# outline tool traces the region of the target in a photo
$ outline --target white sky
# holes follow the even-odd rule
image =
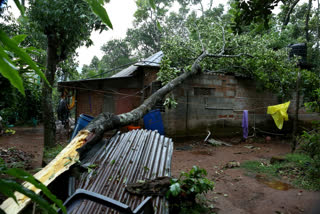
[[[108,13],[110,19],[113,25],[113,30],[104,31],[100,35],[99,32],[92,32],[91,38],[95,45],[90,46],[89,48],[83,47],[78,48],[77,50],[79,57],[78,57],[80,68],[85,64],[90,64],[92,57],[97,56],[100,60],[103,55],[102,51],[100,51],[101,46],[110,40],[115,39],[124,38],[126,33],[127,29],[132,27],[133,17],[134,13],[137,8],[134,0],[111,0],[110,3],[106,4],[105,7]],[[226,0],[214,0],[213,7],[217,6],[220,4],[226,4]],[[203,0],[204,5],[208,4],[209,0]]]
[[[102,51],[100,49],[103,44],[110,40],[115,39],[124,38],[128,28],[132,27],[133,15],[136,10],[136,5],[134,0],[111,0],[110,3],[106,4],[105,7],[108,13],[110,19],[113,25],[113,30],[103,31],[100,35],[98,31],[92,33],[91,38],[94,44],[88,48],[84,46],[77,49],[78,54],[78,58],[80,69],[85,64],[90,64],[92,57],[97,56],[100,60],[103,55]],[[10,6],[11,4],[12,12],[17,18],[20,14],[20,13],[12,1],[8,0]],[[213,8],[221,4],[227,5],[227,0],[213,0]],[[202,0],[204,7],[207,6],[210,0]],[[303,0],[300,2],[307,2],[307,0]]]

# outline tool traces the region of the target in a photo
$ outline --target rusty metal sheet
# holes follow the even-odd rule
[[[134,130],[123,134],[118,133],[114,136],[92,156],[86,164],[95,164],[96,168],[92,172],[83,174],[77,183],[77,187],[98,193],[112,198],[128,205],[133,210],[146,198],[130,194],[124,190],[127,183],[135,183],[139,180],[144,180],[164,176],[171,176],[171,162],[173,150],[173,143],[171,139],[161,135],[157,131],[143,130]],[[74,209],[72,213],[116,213],[115,211],[101,205],[88,201],[84,201]],[[165,197],[153,197],[153,206],[156,213],[168,213],[168,204]]]

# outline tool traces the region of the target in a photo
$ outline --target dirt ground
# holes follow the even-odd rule
[[[218,214],[270,214],[274,213],[283,214],[291,214],[310,213],[316,203],[320,204],[320,197],[319,192],[312,192],[294,188],[290,185],[288,190],[280,190],[274,189],[268,186],[261,180],[261,176],[246,172],[240,168],[225,169],[226,164],[231,161],[237,161],[241,163],[247,160],[259,160],[263,159],[267,161],[274,155],[283,155],[290,152],[290,145],[280,140],[272,139],[266,142],[262,139],[245,142],[228,147],[226,146],[215,147],[203,142],[203,139],[176,139],[174,142],[175,147],[173,155],[172,166],[172,175],[178,177],[181,171],[189,171],[195,165],[206,169],[208,173],[208,178],[215,181],[215,189],[207,194],[208,201],[214,205]],[[34,155],[32,165],[34,168],[41,167],[43,151],[43,128],[40,126],[27,128],[17,127],[13,129],[17,132],[11,136],[0,136],[0,148],[16,148]],[[66,134],[62,132],[56,136],[58,141],[66,140]],[[231,143],[239,142],[239,139],[222,139],[226,142]],[[285,183],[290,183],[285,179],[280,180]],[[320,210],[312,213],[314,214],[320,213]]]
[[[34,169],[41,168],[43,164],[43,152],[44,148],[43,139],[44,139],[43,134],[44,130],[43,129],[43,125],[39,125],[35,127],[15,127],[11,128],[16,132],[12,135],[6,135],[0,136],[0,149],[4,149],[15,148],[33,156],[31,163],[31,167]],[[60,123],[57,123],[56,138],[57,143],[61,145],[66,145],[70,138],[70,133],[67,132]]]
[[[43,145],[43,128],[42,126],[39,126],[35,127],[17,127],[11,128],[17,132],[13,135],[7,136],[0,136],[0,148],[4,148],[6,149],[11,148],[15,148],[23,151],[27,153],[32,155],[33,157],[31,164],[32,168],[38,168],[42,167],[43,151],[44,146]]]
[[[207,198],[216,208],[218,214],[270,214],[274,213],[283,214],[290,214],[311,213],[315,204],[320,202],[319,192],[313,192],[291,187],[287,190],[280,190],[274,189],[268,186],[261,180],[261,176],[246,172],[240,168],[225,168],[226,164],[231,161],[237,161],[241,163],[247,160],[259,160],[263,159],[268,160],[275,155],[283,155],[290,152],[290,145],[280,140],[273,140],[266,142],[263,140],[259,143],[253,140],[235,145],[231,147],[224,146],[216,147],[203,143],[203,139],[197,140],[190,140],[175,141],[175,146],[172,163],[172,175],[178,177],[181,171],[189,171],[195,165],[206,169],[208,173],[208,178],[215,181],[215,189],[207,194]],[[288,180],[282,179],[281,182],[288,183]],[[225,142],[231,141],[224,139]],[[313,213],[320,213],[320,211]]]

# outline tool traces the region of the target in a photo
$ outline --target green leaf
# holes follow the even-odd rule
[[[22,49],[18,47],[14,40],[11,39],[7,36],[5,32],[0,29],[0,41],[9,49],[15,54],[18,56],[36,72],[48,85],[50,85],[48,81],[43,73],[36,64],[26,52]]]
[[[24,41],[27,36],[28,35],[22,34],[12,37],[12,40],[16,42],[17,45],[21,43],[23,41]]]
[[[0,72],[3,76],[9,80],[12,86],[16,87],[19,91],[19,92],[25,96],[24,88],[22,79],[19,74],[19,73],[10,63],[7,59],[3,57],[3,54],[4,52],[1,46],[0,47],[0,53],[1,51],[0,58]]]
[[[18,203],[18,202],[14,194],[15,190],[13,189],[8,185],[4,185],[2,184],[6,182],[3,182],[3,179],[0,179],[0,193],[7,197],[13,198],[16,203]]]
[[[175,197],[176,196],[181,192],[181,188],[179,183],[175,183],[171,185],[170,186],[170,190],[171,194]]]
[[[19,192],[24,195],[25,195],[45,209],[47,211],[50,213],[55,214],[56,212],[46,200],[45,200],[40,196],[36,194],[32,191],[26,188],[22,185],[12,180],[10,180],[0,179],[0,192],[9,197],[12,197],[13,194],[13,198],[14,200],[15,198],[14,193],[15,191]]]
[[[114,29],[113,28],[112,24],[110,20],[107,12],[103,6],[104,5],[100,3],[99,0],[86,0],[90,6],[93,12],[100,17],[103,22],[109,27],[112,29]]]
[[[17,7],[20,11],[21,15],[24,16],[25,9],[23,5],[19,3],[21,2],[18,0],[14,0],[15,3]]]
[[[115,159],[114,158],[111,162],[110,160],[110,165],[113,165],[115,163]]]
[[[160,32],[162,32],[162,28],[159,22],[157,20],[157,27]]]
[[[56,196],[51,193],[49,189],[47,189],[47,187],[37,180],[30,174],[20,169],[17,169],[13,168],[5,171],[5,173],[12,176],[22,180],[25,181],[26,181],[32,184],[37,188],[41,190],[46,196],[47,197],[59,207],[60,207],[63,212],[66,213],[66,209],[63,205],[62,201],[56,198]]]
[[[155,10],[156,8],[156,6],[154,0],[149,0],[149,5],[150,3],[151,8]]]

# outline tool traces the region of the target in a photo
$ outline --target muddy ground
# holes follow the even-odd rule
[[[215,181],[215,189],[207,194],[207,200],[215,206],[218,214],[270,214],[274,213],[283,214],[291,214],[310,213],[316,203],[320,204],[320,199],[319,192],[312,192],[301,189],[293,188],[285,178],[281,179],[283,183],[288,184],[289,189],[285,190],[280,190],[272,188],[264,183],[263,175],[256,175],[252,173],[247,173],[245,170],[238,167],[234,168],[225,168],[226,164],[231,161],[237,161],[241,163],[247,160],[263,160],[268,161],[273,155],[283,155],[290,152],[290,147],[289,143],[280,140],[272,139],[266,142],[262,139],[252,140],[228,147],[224,146],[216,147],[203,143],[203,139],[176,140],[172,163],[172,175],[176,177],[179,176],[181,171],[189,171],[195,165],[207,170],[209,178]],[[234,141],[234,139],[223,139],[227,142]],[[320,211],[313,213],[320,213]]]
[[[225,165],[231,161],[237,161],[241,163],[247,160],[259,160],[263,159],[267,162],[273,155],[283,155],[290,152],[290,146],[287,142],[277,139],[266,142],[262,139],[252,140],[228,147],[226,146],[214,147],[203,142],[202,138],[196,139],[178,139],[174,140],[174,150],[172,164],[172,175],[178,177],[181,171],[189,171],[195,165],[199,166],[207,170],[209,178],[215,181],[215,189],[207,194],[207,198],[210,204],[213,204],[218,214],[271,214],[275,213],[282,214],[291,214],[310,213],[312,208],[316,203],[320,204],[320,200],[319,193],[294,188],[290,185],[288,190],[280,190],[274,189],[265,184],[259,175],[251,174],[240,168],[225,169]],[[16,134],[9,136],[0,136],[0,147],[5,148],[10,148],[14,147],[20,149],[33,155],[34,157],[32,164],[34,168],[41,167],[43,150],[43,128],[40,126],[36,127],[31,127],[15,128]],[[58,141],[62,142],[66,140],[67,135],[62,133],[61,136],[57,136]],[[221,139],[226,142],[231,143],[238,143],[240,139]],[[285,179],[280,180],[285,183],[290,183]],[[320,211],[313,214],[320,213]]]
[[[0,136],[0,149],[7,149],[14,148],[30,154],[33,158],[31,161],[31,167],[34,169],[42,167],[43,151],[44,146],[43,145],[43,128],[42,126],[39,126],[35,127],[15,127],[11,129],[15,130],[15,134],[11,135],[6,135]]]

